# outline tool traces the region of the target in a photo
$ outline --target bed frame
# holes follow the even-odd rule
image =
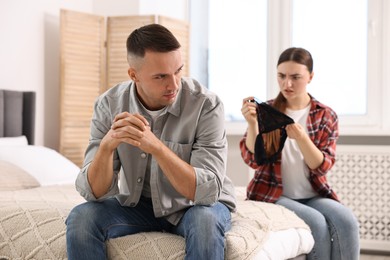
[[[17,91],[0,89],[0,137],[14,137],[23,135],[26,136],[29,144],[33,145],[35,141],[34,134],[35,136],[35,115],[36,97],[36,93],[32,91]]]

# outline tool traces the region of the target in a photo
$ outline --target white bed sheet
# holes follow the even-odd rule
[[[314,240],[312,236],[310,231],[306,229],[289,229],[276,232],[271,231],[269,238],[265,243],[263,247],[256,255],[252,260],[275,260],[290,259],[302,255],[304,255],[311,251],[311,250],[314,245]]]

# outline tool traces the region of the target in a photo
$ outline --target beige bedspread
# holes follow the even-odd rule
[[[41,187],[27,190],[0,192],[0,259],[66,259],[66,247],[65,234],[66,230],[65,221],[67,215],[74,206],[84,201],[75,190],[73,185]],[[251,259],[260,249],[269,236],[269,232],[290,228],[302,228],[309,229],[307,225],[292,212],[282,207],[273,204],[249,201],[244,201],[244,189],[238,189],[238,211],[232,215],[232,228],[226,235],[226,259]],[[167,233],[149,232],[113,239],[107,242],[108,254],[110,259],[183,259],[185,253],[184,248],[184,241],[182,237]]]

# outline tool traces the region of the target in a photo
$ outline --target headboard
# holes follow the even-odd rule
[[[35,107],[36,93],[31,91],[20,91],[4,90],[0,89],[0,137],[14,137],[23,135],[27,137],[28,142],[30,145],[34,144],[35,124]]]

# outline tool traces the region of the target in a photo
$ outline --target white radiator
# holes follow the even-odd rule
[[[328,179],[333,188],[340,198],[342,203],[351,208],[359,220],[360,226],[361,250],[385,251],[390,252],[390,146],[343,145],[337,145],[337,160],[335,166],[328,175]]]

